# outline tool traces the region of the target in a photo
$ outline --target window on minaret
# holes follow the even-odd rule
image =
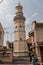
[[[20,24],[20,29],[22,27]]]
[[[0,30],[0,38],[1,40],[1,36],[2,32]]]
[[[17,27],[18,26],[14,27],[17,28]]]
[[[19,39],[22,40],[22,38]]]

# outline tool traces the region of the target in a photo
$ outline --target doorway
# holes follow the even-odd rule
[[[41,60],[43,64],[43,46],[41,47],[40,48]]]

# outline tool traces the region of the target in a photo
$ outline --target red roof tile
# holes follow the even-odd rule
[[[32,43],[32,38],[31,37],[26,40],[26,41],[30,43]]]

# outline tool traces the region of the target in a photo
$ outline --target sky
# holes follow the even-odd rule
[[[32,21],[34,21],[35,20],[41,22],[39,21],[43,21],[43,0],[3,0],[1,4],[0,2],[0,22],[1,22],[4,29],[5,34],[4,35],[4,44],[5,44],[7,40],[12,41],[14,41],[14,21],[13,21],[15,14],[16,11],[15,8],[17,5],[19,1],[23,7],[24,16],[26,17],[25,25],[26,33],[26,38],[28,38],[28,33],[31,29]],[[1,1],[2,0],[0,0],[0,1]]]

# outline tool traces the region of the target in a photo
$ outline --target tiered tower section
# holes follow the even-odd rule
[[[13,26],[15,26],[14,37],[14,56],[27,56],[28,52],[28,49],[26,41],[25,28],[25,17],[23,15],[23,8],[19,2],[18,5],[16,7],[16,16],[14,17],[14,21],[15,25]]]

